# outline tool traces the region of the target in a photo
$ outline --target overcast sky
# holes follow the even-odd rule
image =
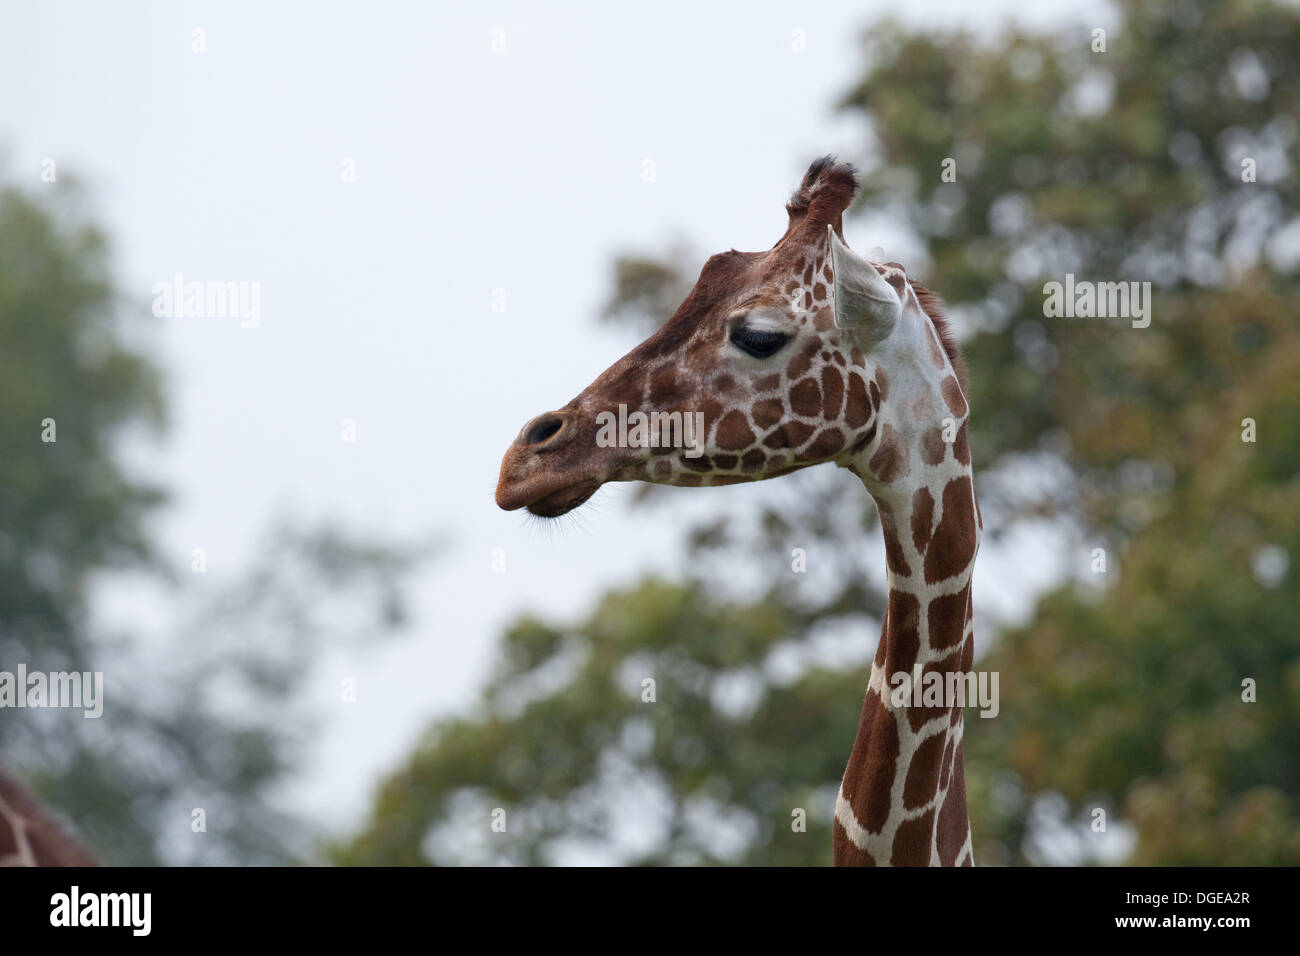
[[[496,508],[492,496],[501,454],[527,418],[565,403],[634,343],[629,333],[597,328],[613,255],[630,247],[653,251],[681,236],[700,252],[768,248],[784,231],[784,201],[812,157],[832,151],[852,160],[864,137],[859,124],[831,109],[862,69],[858,39],[873,19],[890,13],[924,26],[967,25],[994,38],[1009,14],[1021,25],[1115,25],[1110,5],[1070,0],[836,2],[816,3],[565,3],[562,13],[523,3],[5,3],[0,40],[0,154],[8,152],[8,177],[40,187],[43,160],[89,185],[95,214],[113,239],[119,285],[148,317],[154,284],[180,273],[192,280],[261,282],[260,325],[244,329],[237,319],[155,319],[150,346],[167,372],[174,426],[165,443],[135,457],[177,496],[157,526],[160,544],[184,569],[193,547],[205,547],[213,580],[239,574],[275,515],[331,520],[386,536],[441,531],[448,544],[415,585],[421,614],[410,638],[325,663],[314,698],[332,703],[340,676],[359,680],[358,704],[326,707],[312,771],[295,800],[333,827],[354,825],[379,774],[401,757],[430,718],[472,700],[502,625],[524,608],[559,617],[580,613],[604,588],[680,562],[679,532],[696,516],[762,491],[748,486],[680,494],[671,513],[623,508],[630,487],[606,488],[582,528],[551,536]],[[100,618],[159,626],[147,600],[100,596]],[[982,559],[975,594],[996,595],[997,559]],[[864,248],[897,240],[848,223],[849,244]],[[341,419],[356,420],[357,442],[341,441]],[[492,573],[492,549],[505,549],[507,572]],[[794,30],[804,31],[806,53],[792,52]],[[504,291],[505,311],[493,311],[494,290]]]

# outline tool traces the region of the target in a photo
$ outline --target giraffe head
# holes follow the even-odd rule
[[[528,421],[504,456],[496,496],[499,506],[553,518],[580,506],[605,482],[635,480],[686,486],[718,485],[769,478],[827,461],[854,468],[868,484],[884,487],[907,476],[911,460],[937,439],[945,417],[960,429],[966,416],[959,359],[931,294],[910,282],[901,266],[868,262],[842,241],[842,216],[858,189],[854,170],[827,157],[813,163],[786,207],[790,221],[783,237],[766,253],[725,252],[708,258],[693,290],[665,325],[599,376],[570,403]]]

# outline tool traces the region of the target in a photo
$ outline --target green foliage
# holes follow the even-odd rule
[[[1006,633],[982,665],[1002,672],[1003,717],[969,734],[970,762],[983,772],[1012,770],[1018,777],[1010,788],[1022,806],[1030,794],[1054,789],[1078,807],[1117,806],[1136,827],[1138,842],[1132,862],[1143,864],[1246,865],[1300,864],[1300,602],[1296,600],[1300,544],[1300,331],[1285,302],[1266,293],[1233,292],[1190,296],[1170,318],[1209,346],[1218,400],[1187,383],[1185,404],[1158,418],[1147,408],[1142,414],[1174,479],[1168,491],[1117,491],[1109,511],[1141,513],[1146,520],[1105,575],[1106,590],[1063,589],[1042,602],[1031,624]],[[1243,419],[1253,417],[1261,431],[1255,444],[1241,441]],[[1000,831],[993,820],[975,831],[991,842]],[[1243,702],[1243,680],[1256,683],[1256,702]],[[1015,845],[1004,844],[988,851],[1001,858]],[[1271,554],[1276,571],[1259,570]],[[1129,373],[1141,378],[1141,361]]]
[[[1009,528],[1018,517],[1046,516],[1075,522],[1081,549],[1107,545],[1113,561],[1102,593],[1069,585],[1044,599],[1031,623],[1004,635],[980,666],[1002,672],[1003,717],[973,726],[967,736],[978,860],[1023,861],[1026,824],[1036,794],[1059,791],[1081,815],[1095,806],[1117,807],[1137,828],[1136,863],[1300,863],[1300,768],[1294,675],[1300,668],[1300,619],[1294,569],[1270,588],[1250,570],[1264,548],[1280,548],[1292,570],[1300,563],[1300,395],[1297,391],[1294,252],[1286,251],[1282,229],[1297,222],[1300,16],[1270,3],[1131,3],[1104,53],[1093,53],[1086,29],[1051,37],[1016,36],[994,49],[941,37],[872,33],[873,68],[843,105],[872,114],[887,161],[870,170],[862,204],[900,214],[924,239],[932,257],[931,279],[977,331],[964,345],[972,371],[972,440],[990,529]],[[1154,280],[1152,325],[1043,318],[1041,284],[1069,273],[1094,280]],[[1037,498],[1001,480],[1000,465],[1032,455],[1066,467],[1067,479]],[[1253,416],[1265,432],[1257,444],[1243,443],[1241,419]],[[945,157],[956,157],[956,183],[944,183],[936,173]],[[1259,680],[1259,702],[1242,703],[1240,681]],[[1242,181],[1245,158],[1255,159],[1257,182]],[[1114,91],[1083,108],[1086,88]]]
[[[601,313],[601,319],[630,325],[649,333],[673,313],[691,289],[693,280],[689,252],[680,244],[663,255],[655,257],[629,254],[618,257],[615,262],[611,294]]]
[[[103,233],[82,221],[66,182],[40,202],[12,188],[0,189],[0,469],[0,669],[103,671],[105,709],[97,720],[66,709],[0,711],[0,752],[7,767],[21,773],[46,801],[74,824],[98,859],[115,864],[288,862],[311,854],[310,833],[274,799],[311,726],[298,697],[322,649],[390,633],[402,620],[401,584],[419,553],[323,529],[280,528],[270,535],[243,577],[215,581],[203,598],[180,587],[180,576],[166,570],[144,522],[164,495],[124,466],[119,440],[129,429],[162,424],[164,405],[158,370],[135,342],[139,332],[116,297]],[[146,591],[153,617],[170,625],[161,651],[155,635],[101,633],[88,620],[88,592],[109,573]],[[206,810],[206,833],[191,832],[191,812],[196,807]]]
[[[1300,863],[1300,327],[1296,326],[1300,75],[1300,16],[1293,7],[1241,0],[1129,0],[1102,53],[1085,25],[1053,35],[1005,34],[995,43],[874,23],[866,33],[866,69],[840,107],[870,121],[860,210],[885,214],[913,229],[930,255],[911,269],[946,297],[971,368],[972,437],[988,547],[1031,521],[1069,532],[1072,576],[1043,597],[1028,623],[999,635],[978,633],[982,668],[1001,672],[1001,716],[967,721],[967,771],[979,863],[1047,861],[1040,808],[1059,798],[1076,862],[1102,860],[1104,842],[1088,826],[1097,807],[1137,835],[1129,863]],[[833,794],[854,734],[865,671],[809,669],[785,686],[770,685],[774,646],[811,647],[818,627],[881,611],[861,563],[873,509],[849,477],[818,469],[781,479],[795,490],[758,514],[726,515],[690,535],[701,580],[671,586],[652,581],[609,599],[573,631],[525,621],[507,634],[502,666],[477,714],[441,725],[382,790],[367,830],[337,854],[344,862],[550,861],[568,841],[610,848],[627,830],[651,834],[649,846],[609,851],[631,862],[827,863]],[[1081,280],[1153,282],[1152,324],[1045,318],[1043,284],[1071,273]],[[671,260],[621,262],[608,315],[635,321],[673,311],[662,299],[694,275]],[[821,598],[793,592],[783,563],[759,564],[754,555],[787,553],[791,533],[839,575]],[[766,674],[755,710],[734,716],[717,708],[728,675]],[[760,599],[750,607],[716,598],[738,565],[762,575]],[[516,684],[568,655],[577,663],[520,704]],[[638,702],[639,677],[658,678],[659,703]],[[488,831],[490,808],[507,809],[509,836]],[[1097,546],[1108,550],[1108,572],[1093,575],[1086,556]],[[808,834],[790,833],[789,813],[808,807]],[[702,835],[688,824],[701,800],[707,807]],[[1258,441],[1242,442],[1242,418],[1257,421]],[[1244,679],[1257,682],[1257,702],[1242,701]],[[716,848],[736,819],[736,847]],[[1255,182],[1242,179],[1245,159],[1255,161]],[[940,175],[951,158],[957,180]]]
[[[772,656],[807,646],[814,619],[773,598],[752,604],[718,601],[699,585],[679,585],[651,579],[627,591],[612,593],[576,628],[560,630],[527,618],[508,630],[479,715],[442,722],[378,794],[372,824],[360,838],[336,851],[338,863],[552,863],[583,859],[593,842],[601,853],[634,864],[720,863],[811,864],[823,861],[830,838],[829,817],[820,809],[836,788],[858,715],[842,703],[860,695],[868,673],[864,666],[840,673],[809,666],[792,678],[771,665]],[[506,811],[504,835],[490,831],[491,813],[498,806]],[[807,831],[795,831],[793,812],[807,811]]]
[[[870,116],[885,160],[867,168],[860,207],[891,212],[916,229],[933,261],[927,279],[979,333],[964,344],[972,375],[972,445],[982,465],[1011,453],[1039,451],[1045,438],[1056,452],[1062,432],[1109,436],[1109,417],[1135,405],[1133,416],[1164,411],[1184,398],[1175,381],[1129,378],[1123,365],[1134,348],[1155,354],[1168,377],[1201,376],[1203,388],[1215,387],[1203,355],[1183,353],[1185,336],[1196,332],[1174,327],[1172,296],[1193,294],[1204,286],[1294,285],[1294,278],[1269,269],[1269,243],[1295,217],[1300,191],[1295,172],[1300,110],[1300,19],[1294,10],[1267,3],[1130,1],[1121,5],[1127,23],[1109,37],[1106,53],[1092,53],[1087,28],[1052,36],[1014,35],[993,47],[963,39],[882,29],[871,31],[867,51],[873,67],[841,106]],[[1157,326],[1137,334],[1103,321],[1043,319],[1041,284],[1070,272],[1082,279],[1154,281]],[[1146,435],[1126,432],[1127,444],[1073,446],[1064,457],[1081,479],[1125,460]],[[1257,182],[1243,182],[1241,160],[1256,159]],[[941,163],[955,158],[956,182],[942,182]]]
[[[78,665],[78,631],[88,573],[95,567],[147,559],[149,550],[140,532],[140,521],[161,498],[159,490],[126,473],[114,452],[114,441],[129,424],[161,425],[163,408],[157,371],[147,359],[123,344],[107,267],[105,238],[97,229],[80,223],[66,204],[49,210],[11,187],[0,192],[0,409],[0,577],[5,614],[0,619],[0,661],[38,642],[65,665]],[[42,441],[46,419],[54,420],[56,442]]]

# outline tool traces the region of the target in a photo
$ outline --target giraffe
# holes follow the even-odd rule
[[[975,495],[967,431],[966,370],[934,294],[912,281],[898,263],[872,263],[844,243],[841,218],[859,189],[855,170],[829,156],[814,161],[787,205],[788,225],[782,238],[766,253],[730,251],[709,257],[692,291],[666,324],[594,380],[568,405],[528,421],[504,455],[495,496],[499,507],[554,518],[583,504],[604,482],[635,480],[695,487],[768,479],[828,461],[854,472],[874,501],[884,536],[888,600],[854,743],[833,810],[833,860],[836,865],[973,865],[962,750],[964,719],[962,706],[920,706],[918,700],[891,694],[893,674],[937,674],[946,680],[970,673],[973,654],[971,579],[982,526]],[[658,418],[665,440],[652,430],[620,444],[601,439],[597,420],[623,406]],[[668,427],[675,413],[704,415],[705,427],[691,449]]]
[[[98,862],[66,832],[50,813],[42,808],[31,793],[4,770],[0,768],[0,866],[93,866]]]

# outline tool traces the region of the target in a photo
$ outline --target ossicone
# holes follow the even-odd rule
[[[813,229],[818,236],[828,224],[842,237],[842,215],[855,198],[859,185],[856,171],[850,164],[839,162],[832,156],[828,155],[815,160],[808,169],[801,184],[792,195],[786,205],[789,221],[787,235],[797,229]]]

